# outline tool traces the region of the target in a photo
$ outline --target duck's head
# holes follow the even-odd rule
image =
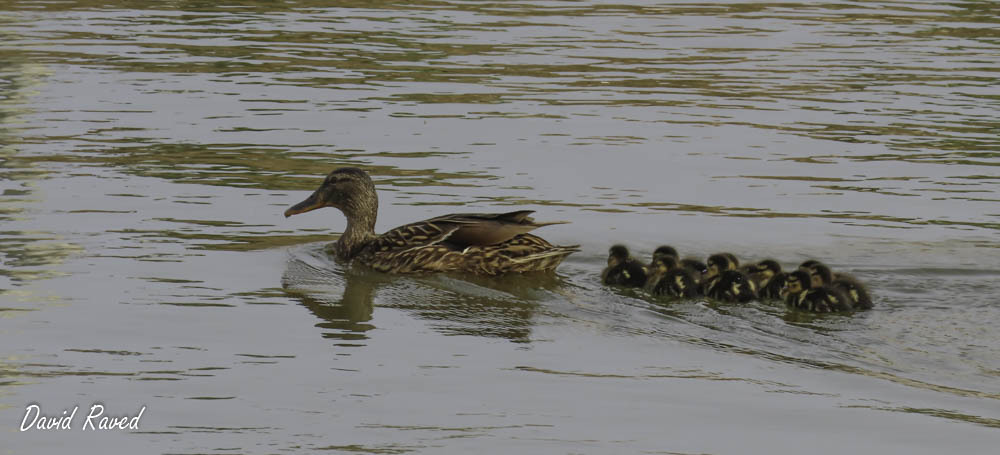
[[[818,262],[810,268],[809,271],[811,279],[811,287],[818,287],[830,284],[833,280],[833,272],[829,267],[822,263]]]
[[[627,248],[623,245],[618,244],[613,246],[609,249],[608,266],[613,267],[626,262],[629,258],[630,254]]]
[[[811,288],[811,278],[809,273],[800,269],[787,274],[785,284],[780,293],[781,297],[783,298],[790,294],[798,294]]]
[[[307,212],[324,207],[334,207],[340,209],[349,219],[355,216],[368,215],[374,215],[377,211],[378,202],[375,186],[366,172],[360,169],[351,167],[337,168],[329,174],[317,190],[305,200],[287,209],[284,213],[285,217]]]
[[[719,253],[709,256],[706,263],[707,267],[707,276],[712,277],[718,276],[723,272],[729,270],[735,270],[738,266],[738,262],[735,257],[735,256],[729,253]]]

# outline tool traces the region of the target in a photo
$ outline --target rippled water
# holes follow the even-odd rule
[[[156,453],[469,453],[803,453],[991,453],[1000,441],[999,241],[1000,201],[1000,9],[996,2],[659,3],[549,2],[221,2],[79,2],[20,1],[0,10],[0,453],[91,452],[101,447]],[[555,243],[583,245],[554,275],[492,279],[456,276],[392,277],[335,265],[322,250],[346,225],[338,212],[329,209],[285,220],[280,214],[339,165],[361,166],[373,174],[382,199],[378,230],[452,211],[538,210],[537,219],[572,221],[538,232]],[[773,257],[789,267],[815,256],[868,282],[877,308],[857,315],[810,316],[765,303],[737,306],[701,301],[664,302],[597,284],[607,246],[621,241],[645,257],[662,242],[696,257],[727,250],[747,259]],[[97,433],[74,431],[17,430],[31,402],[50,415],[102,402],[113,415],[144,413],[139,431]]]

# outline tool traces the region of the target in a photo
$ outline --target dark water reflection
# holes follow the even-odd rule
[[[375,298],[378,294],[380,307],[398,309],[430,322],[437,331],[449,335],[469,335],[485,337],[499,337],[514,342],[530,342],[533,316],[545,299],[558,295],[568,283],[549,274],[533,274],[511,277],[488,278],[472,276],[395,277],[359,267],[344,269],[344,265],[334,262],[322,246],[297,250],[289,260],[282,284],[288,296],[298,301],[317,317],[325,321],[317,326],[336,331],[323,333],[325,338],[365,340],[365,332],[375,328],[372,324]]]
[[[1000,368],[998,257],[1000,109],[1000,12],[995,2],[656,3],[554,2],[464,2],[174,1],[143,4],[83,0],[0,4],[0,347],[0,422],[19,422],[26,403],[39,402],[50,412],[102,400],[118,414],[148,405],[142,432],[106,435],[24,432],[0,423],[0,448],[17,453],[49,453],[95,446],[168,453],[318,451],[377,453],[498,451],[728,453],[759,447],[772,453],[829,452],[939,453],[957,447],[984,453],[996,447]],[[332,209],[285,221],[280,213],[336,166],[359,166],[372,173],[382,198],[378,230],[451,211],[538,210],[537,218],[572,221],[539,233],[557,243],[583,245],[554,275],[492,279],[459,276],[391,277],[334,263],[322,251],[345,225]],[[875,310],[845,317],[801,314],[770,303],[734,306],[702,301],[664,301],[595,284],[608,245],[622,241],[644,256],[665,241],[696,257],[727,250],[747,259],[774,257],[788,267],[815,256],[868,282],[876,297]],[[816,446],[833,429],[852,438]]]

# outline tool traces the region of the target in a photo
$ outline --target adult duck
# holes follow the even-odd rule
[[[334,255],[340,261],[357,261],[379,271],[390,273],[462,272],[484,275],[554,270],[569,254],[579,251],[579,246],[556,246],[528,232],[540,227],[566,222],[538,223],[528,216],[534,211],[527,210],[489,214],[450,214],[397,227],[377,236],[374,231],[378,206],[376,189],[369,175],[360,168],[344,167],[331,172],[316,191],[305,200],[291,207],[283,213],[287,217],[325,207],[338,208],[347,217],[347,228],[333,246]]]

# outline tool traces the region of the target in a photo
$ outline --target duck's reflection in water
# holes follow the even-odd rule
[[[530,340],[532,321],[543,300],[556,298],[563,284],[558,276],[548,273],[528,274],[505,277],[487,277],[446,275],[402,276],[386,275],[358,265],[347,266],[334,262],[320,246],[312,245],[292,252],[282,281],[285,292],[322,320],[317,326],[324,329],[324,337],[355,344],[368,338],[368,332],[376,327],[374,320],[375,307],[399,309],[428,321],[433,329],[448,335],[469,335],[504,338],[514,342],[526,342]]]

